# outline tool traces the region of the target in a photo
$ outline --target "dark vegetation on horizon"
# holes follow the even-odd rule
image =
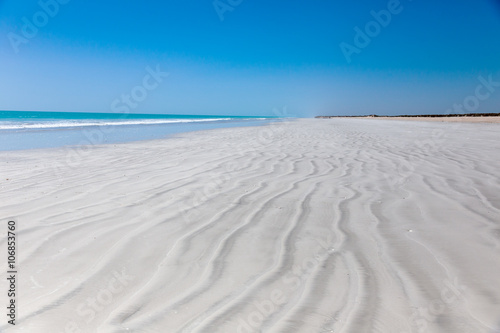
[[[392,116],[382,115],[377,115],[373,114],[371,115],[349,116],[345,115],[343,116],[339,115],[335,116],[317,116],[314,118],[320,118],[324,119],[326,118],[330,118],[343,117],[341,118],[350,117],[405,117],[467,117],[483,117],[500,116],[500,113],[470,113],[466,114],[433,114],[411,115],[396,115]]]

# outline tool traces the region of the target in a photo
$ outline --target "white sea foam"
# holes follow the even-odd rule
[[[40,129],[63,128],[98,126],[113,126],[136,125],[156,125],[161,124],[184,123],[209,122],[231,120],[234,118],[202,118],[198,119],[148,119],[126,120],[118,120],[114,121],[106,120],[77,120],[71,121],[67,120],[57,121],[31,122],[14,122],[0,123],[0,130],[21,129]],[[258,119],[264,119],[263,117]]]

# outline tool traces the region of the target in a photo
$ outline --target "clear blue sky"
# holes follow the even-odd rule
[[[445,113],[456,104],[468,103],[468,109],[477,112],[500,112],[500,86],[479,87],[480,99],[474,99],[478,85],[482,84],[478,76],[500,83],[500,7],[495,0],[459,0],[451,1],[403,0],[396,6],[397,1],[310,0],[306,1],[220,0],[215,9],[213,0],[119,1],[115,0],[97,1],[61,0],[56,11],[53,0],[32,1],[0,0],[0,109],[15,110],[113,112],[122,102],[122,95],[135,93],[133,113],[273,115],[273,109],[287,108],[288,114],[300,116],[355,114]],[[147,90],[142,86],[148,67],[170,73],[158,82],[146,77]],[[375,24],[371,11],[391,13],[390,21]],[[368,23],[370,42],[355,40],[357,26],[364,34]],[[346,44],[358,51],[344,56]],[[36,33],[29,29],[26,22],[38,29]]]

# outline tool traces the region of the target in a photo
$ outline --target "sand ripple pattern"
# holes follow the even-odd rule
[[[19,319],[15,330],[2,321],[0,331],[52,332],[306,332],[389,332],[402,333],[425,332],[500,333],[500,125],[336,119],[306,120],[277,123],[262,127],[224,129],[186,134],[166,140],[89,147],[79,151],[80,158],[67,165],[70,148],[1,153],[0,158],[0,216],[15,216],[19,222]],[[0,290],[7,290],[6,280],[0,281]],[[6,248],[6,239],[2,235],[0,247]]]

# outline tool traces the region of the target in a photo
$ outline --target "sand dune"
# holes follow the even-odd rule
[[[224,129],[185,134],[171,139],[113,145],[0,153],[0,216],[18,220],[19,258],[19,317],[15,329],[2,320],[0,331],[47,332],[212,332],[498,332],[500,321],[500,131],[498,124],[478,124],[346,119],[307,119],[256,127]],[[6,280],[1,279],[0,290],[7,290]],[[0,247],[7,248],[3,236]]]

